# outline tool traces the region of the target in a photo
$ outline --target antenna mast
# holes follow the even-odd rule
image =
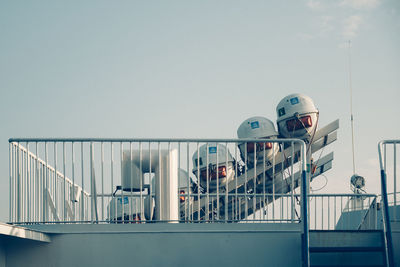
[[[349,79],[350,99],[350,105],[351,121],[351,125],[352,145],[352,150],[353,170],[353,175],[355,175],[355,168],[356,170],[355,163],[355,153],[354,134],[354,121],[352,101],[353,96],[352,95],[352,85],[351,66],[351,42],[349,39],[348,44],[348,63]]]

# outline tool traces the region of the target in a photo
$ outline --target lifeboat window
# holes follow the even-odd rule
[[[285,115],[285,110],[286,109],[282,108],[278,110],[278,114],[280,118],[282,116]]]
[[[201,156],[200,158],[199,156],[199,164],[198,165],[198,160],[196,159],[195,158],[195,163],[196,167],[200,165],[203,165],[202,160]]]

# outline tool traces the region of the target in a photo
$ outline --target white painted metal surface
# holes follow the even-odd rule
[[[19,238],[26,239],[43,242],[51,242],[51,240],[50,236],[42,232],[29,229],[22,227],[0,223],[0,235],[10,236]]]
[[[281,136],[288,138],[297,138],[304,139],[308,141],[312,141],[312,137],[315,133],[318,123],[318,111],[315,106],[312,99],[306,95],[300,94],[292,94],[283,98],[279,103],[276,108],[277,114],[277,120],[278,130]]]
[[[245,120],[238,128],[237,133],[238,138],[246,139],[247,138],[260,138],[273,139],[278,137],[278,133],[275,129],[273,122],[266,118],[257,116]],[[279,150],[278,143],[258,143],[247,142],[243,143],[239,143],[238,146],[239,147],[242,159],[244,159],[246,165],[250,168],[259,162],[265,159],[270,160]]]
[[[266,264],[273,266],[301,266],[301,228],[299,224],[200,224],[196,223],[184,224],[153,223],[149,224],[116,224],[112,225],[92,224],[84,224],[31,225],[32,229],[42,231],[55,236],[50,244],[37,246],[24,242],[15,242],[7,246],[7,267],[34,266],[60,266],[142,266],[229,266],[262,266]],[[291,250],[291,257],[283,257],[281,252]],[[269,247],[269,242],[275,244]]]
[[[195,221],[216,222],[300,222],[300,202],[294,190],[300,186],[302,175],[301,171],[306,169],[305,150],[312,154],[336,140],[338,120],[315,132],[314,141],[306,147],[294,139],[88,139],[10,139],[10,222],[15,223],[65,223],[69,222],[82,223],[109,223],[125,214],[142,214],[143,222],[172,221],[191,222]],[[246,165],[246,160],[241,155],[237,144],[266,142],[271,142],[276,150],[273,157],[258,161],[254,166]],[[215,167],[229,163],[228,178],[224,186],[213,188],[204,183],[200,184],[191,171],[197,172],[193,159],[197,160],[206,171],[206,182],[213,183],[227,175],[222,171],[214,176],[207,172],[212,162],[217,163]],[[316,156],[312,166],[312,179],[330,169],[332,165],[333,155],[329,155],[320,158]],[[186,188],[185,192],[178,191],[178,172],[180,172]],[[215,155],[206,149],[202,153],[202,163],[197,152],[202,147],[216,147]],[[124,201],[128,198],[127,205],[122,205],[118,209],[118,199]],[[122,223],[137,223],[128,219]]]

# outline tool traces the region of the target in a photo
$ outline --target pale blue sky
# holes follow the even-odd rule
[[[158,137],[233,138],[240,123],[249,116],[265,116],[276,121],[275,107],[283,96],[297,92],[309,95],[320,110],[320,127],[338,118],[341,123],[338,141],[325,151],[335,150],[334,169],[326,173],[329,181],[326,191],[349,192],[349,177],[352,175],[347,64],[348,51],[343,46],[347,40],[352,39],[352,60],[357,166],[357,171],[367,179],[367,191],[379,192],[377,152],[377,141],[389,138],[400,138],[399,102],[400,92],[400,2],[396,0],[277,1],[98,1],[1,1],[0,6],[0,189],[0,221],[8,221],[8,137]]]

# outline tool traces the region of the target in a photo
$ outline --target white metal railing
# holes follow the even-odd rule
[[[386,177],[386,187],[387,191],[388,203],[391,206],[396,206],[400,204],[399,193],[399,183],[397,175],[397,170],[399,167],[399,163],[397,159],[399,153],[400,140],[387,140],[379,143],[379,152],[381,168],[384,172]],[[390,220],[400,220],[400,215],[394,207],[390,213]]]
[[[378,208],[377,199],[377,195],[373,194],[309,194],[310,200],[309,199],[310,210],[310,230],[362,230],[360,229],[368,230],[377,229]]]
[[[394,266],[393,244],[392,235],[391,224],[391,220],[398,220],[397,209],[397,169],[398,165],[397,160],[398,147],[400,144],[400,140],[385,140],[378,143],[378,152],[380,164],[381,174],[381,194],[383,205],[383,216],[385,236],[385,242],[387,250],[387,258],[390,266]],[[390,212],[389,202],[388,197],[390,193],[393,197],[393,212]]]
[[[387,193],[388,199],[388,203],[389,207],[392,207],[398,206],[400,197],[400,192],[389,192]],[[391,219],[394,220],[400,220],[400,214],[393,208],[391,210],[391,215],[392,215]]]
[[[300,187],[306,164],[304,142],[294,139],[179,139],[10,139],[10,223],[70,223],[85,222],[108,223],[142,223],[150,221],[213,222],[280,222],[297,223],[301,221],[300,195],[295,190]],[[330,168],[333,156],[330,154],[316,162],[312,178],[322,173]],[[169,191],[161,188],[173,188],[173,177],[177,178],[179,184],[172,200],[168,198]],[[311,153],[325,146],[327,142],[321,142],[310,146]],[[202,146],[207,148],[204,155],[200,154]]]
[[[221,222],[260,222],[273,223],[278,222],[283,223],[300,222],[300,204],[297,200],[293,204],[293,199],[299,199],[301,195],[297,195],[293,198],[291,194],[252,193],[244,194],[246,193],[228,194],[226,200],[224,195],[219,197],[219,203],[222,207],[219,214],[216,206],[218,198],[216,193],[209,193],[211,194],[199,196],[201,200],[208,199],[209,205],[209,213],[205,212],[206,206],[202,210],[206,217],[199,221]],[[198,203],[197,195],[192,196],[192,202],[187,201],[189,195],[185,194],[184,196],[186,200],[181,207],[181,218],[185,221],[198,221],[197,214],[192,212],[195,208],[193,203]],[[191,211],[188,213],[184,210],[188,208]],[[229,203],[225,210],[225,203]],[[254,212],[254,207],[256,207]]]
[[[53,167],[49,165],[48,160],[44,161],[39,158],[28,149],[17,143],[10,143],[10,207],[9,214],[11,222],[37,222],[77,220],[87,220],[88,213],[89,199],[90,195],[74,182],[64,176],[66,165],[62,166],[63,172],[57,170],[57,164]],[[46,160],[48,155],[45,155]],[[79,202],[79,205],[75,204]]]

